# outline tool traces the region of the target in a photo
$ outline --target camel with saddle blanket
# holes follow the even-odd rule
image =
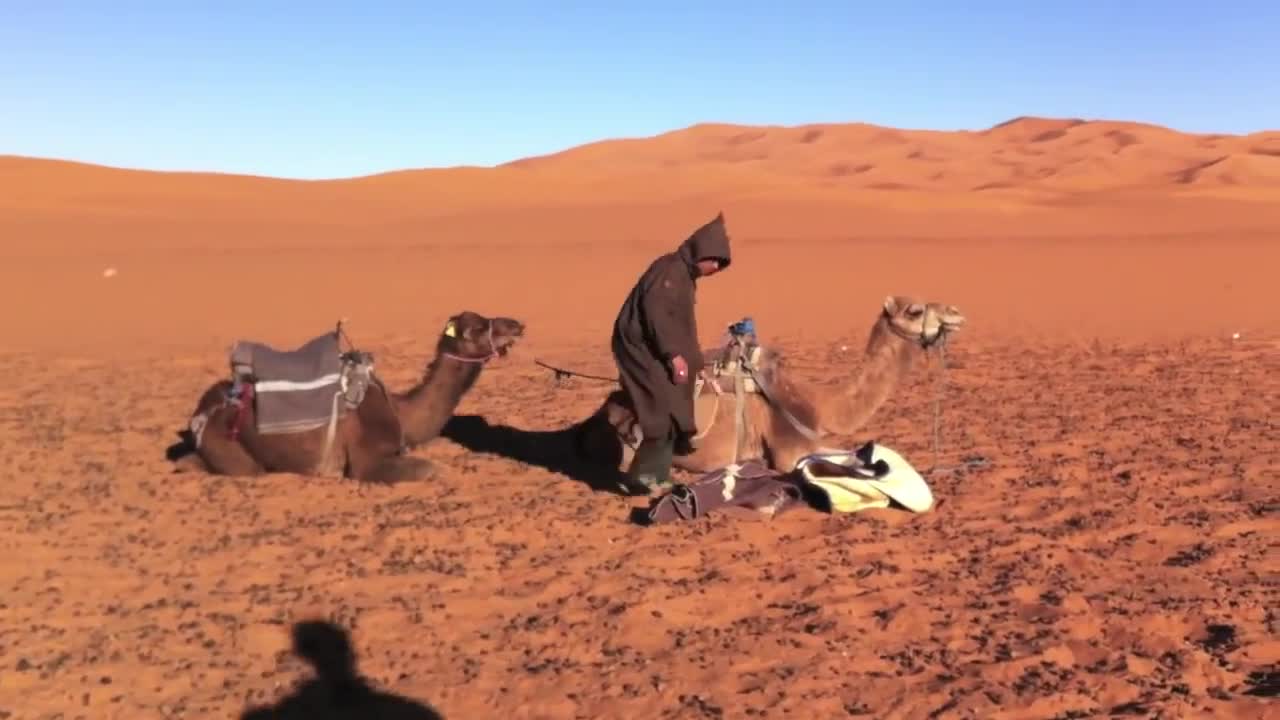
[[[434,472],[430,461],[406,454],[408,449],[436,438],[489,359],[503,356],[523,336],[524,324],[509,318],[489,318],[467,310],[450,317],[437,341],[435,354],[420,382],[404,393],[391,392],[376,375],[371,353],[341,350],[342,327],[316,337],[294,350],[282,351],[258,342],[238,341],[230,352],[231,378],[214,383],[200,398],[180,441],[168,453],[182,469],[196,469],[215,474],[250,476],[276,472],[345,477],[381,483],[428,479]]]
[[[847,382],[833,389],[806,387],[791,377],[780,353],[760,345],[751,326],[742,324],[730,326],[730,341],[723,347],[706,353],[707,367],[694,385],[697,429],[692,453],[674,458],[675,467],[705,474],[748,459],[760,459],[768,468],[789,473],[805,455],[827,450],[823,440],[830,435],[853,435],[890,397],[919,355],[933,347],[940,347],[948,335],[962,327],[966,319],[955,306],[939,303],[923,303],[907,297],[887,296],[872,327],[859,371]],[[583,460],[625,469],[643,436],[625,391],[621,389],[611,392],[601,406],[575,428],[574,452]]]

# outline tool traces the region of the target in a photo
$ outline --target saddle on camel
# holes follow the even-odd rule
[[[228,356],[231,372],[231,385],[225,394],[225,404],[233,409],[227,429],[229,439],[239,441],[248,416],[252,415],[254,433],[263,436],[294,434],[325,428],[324,442],[311,474],[319,476],[341,474],[343,468],[332,465],[332,451],[339,420],[360,406],[372,385],[382,392],[387,392],[374,375],[374,359],[371,353],[355,350],[343,352],[340,346],[342,328],[339,322],[334,330],[317,336],[293,350],[280,350],[257,341],[239,340],[233,345]],[[198,446],[206,429],[208,414],[198,414],[192,417],[191,430]]]

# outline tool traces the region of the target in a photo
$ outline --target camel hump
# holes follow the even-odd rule
[[[229,357],[234,375],[250,376],[259,383],[309,384],[331,375],[336,376],[341,370],[341,354],[338,333],[328,332],[315,337],[294,350],[280,350],[258,341],[239,340],[232,348]]]
[[[761,368],[761,363],[773,363],[776,354],[760,345],[754,334],[731,332],[725,342],[720,346],[703,350],[704,367],[708,369],[707,374],[715,378],[723,377],[728,378],[742,376],[746,385],[746,392],[753,393],[760,391],[755,385],[754,373],[765,370],[771,375],[772,367]],[[740,323],[730,326],[736,328]]]
[[[335,423],[342,413],[356,406],[362,401],[371,377],[371,364],[367,359],[345,362],[339,346],[339,334],[335,331],[318,335],[294,350],[279,350],[261,342],[241,340],[233,346],[229,357],[236,390],[245,385],[252,386],[256,428],[263,435],[306,431]]]

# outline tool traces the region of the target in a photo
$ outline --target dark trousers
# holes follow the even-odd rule
[[[674,426],[669,426],[666,433],[659,437],[645,437],[638,446],[627,473],[629,482],[638,488],[650,489],[669,484],[676,442]]]

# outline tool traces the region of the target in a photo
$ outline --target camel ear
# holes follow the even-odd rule
[[[443,335],[456,338],[457,336],[457,331],[455,322],[451,319],[446,325],[443,332]]]
[[[898,308],[896,297],[890,295],[885,298],[883,306],[884,312],[889,315],[895,315]]]

